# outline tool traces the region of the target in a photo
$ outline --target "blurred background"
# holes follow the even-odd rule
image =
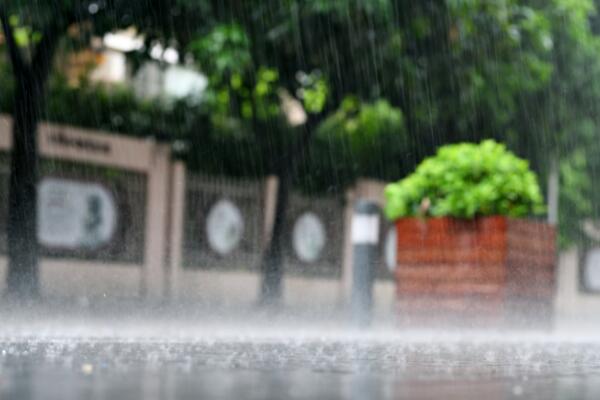
[[[594,0],[417,1],[395,0],[306,0],[222,1],[186,0],[25,2],[6,0],[0,7],[3,31],[0,37],[0,273],[0,285],[7,293],[44,298],[70,298],[82,304],[127,298],[184,299],[208,305],[249,305],[273,303],[334,310],[349,304],[352,288],[352,211],[356,198],[368,199],[383,207],[383,184],[404,178],[442,145],[494,139],[527,161],[538,177],[547,211],[538,218],[556,226],[558,254],[555,307],[566,315],[594,315],[600,306],[600,259],[596,248],[600,240],[598,180],[600,104],[600,27]],[[373,304],[386,315],[395,313],[396,230],[380,217]]]

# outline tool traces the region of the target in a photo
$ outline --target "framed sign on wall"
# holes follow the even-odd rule
[[[182,255],[184,268],[193,269],[253,270],[258,266],[263,245],[264,219],[264,186],[262,181],[228,179],[220,176],[210,176],[198,174],[187,174],[184,212],[183,239],[183,248]]]
[[[335,197],[309,197],[294,193],[290,197],[289,207],[286,216],[286,244],[284,248],[286,273],[306,277],[341,277],[344,236],[344,205],[341,198]]]
[[[38,239],[40,244],[46,248],[75,251],[80,250],[96,250],[109,244],[114,238],[117,225],[117,207],[113,194],[105,187],[98,183],[91,183],[61,178],[47,177],[40,181],[38,188]]]
[[[327,239],[325,227],[322,221],[315,213],[308,211],[298,217],[294,224],[292,234],[292,247],[297,258],[301,261],[307,263],[313,263],[319,260],[326,245]]]
[[[206,221],[206,234],[210,248],[221,256],[227,256],[238,248],[241,242],[244,231],[244,221],[243,216],[239,208],[230,199],[220,199],[210,209]]]

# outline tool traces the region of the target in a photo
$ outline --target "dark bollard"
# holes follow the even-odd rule
[[[379,208],[375,203],[364,200],[359,200],[355,203],[352,224],[352,229],[351,233],[353,246],[353,282],[351,302],[353,320],[356,325],[360,327],[366,327],[371,323],[372,315],[372,301],[373,284],[375,276],[375,268],[378,252],[379,230]]]

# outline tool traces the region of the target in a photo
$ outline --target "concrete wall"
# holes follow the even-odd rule
[[[587,293],[580,290],[579,281],[579,254],[576,249],[572,249],[561,254],[557,272],[557,283],[555,304],[557,329],[575,329],[583,325],[594,325],[600,328],[600,294]]]
[[[254,304],[258,298],[259,278],[257,273],[238,271],[227,271],[193,270],[181,269],[178,273],[177,289],[173,292],[172,297],[174,301],[193,301],[208,305],[231,306]]]
[[[94,298],[140,298],[143,279],[143,268],[133,265],[105,264],[63,260],[42,260],[40,268],[42,293],[53,297]],[[233,306],[254,304],[259,297],[260,275],[255,272],[187,270],[182,269],[179,273],[178,289],[173,295],[174,300],[196,301],[203,304],[216,304],[226,306]],[[571,250],[561,254],[557,272],[557,283],[555,305],[557,328],[566,329],[579,324],[600,325],[600,295],[585,293],[579,290],[579,268],[577,251]],[[344,287],[342,281],[333,279],[286,277],[284,281],[284,303],[292,308],[303,307],[321,309],[333,309],[342,307],[344,299]],[[377,281],[374,290],[374,300],[375,314],[383,318],[393,312],[395,301],[395,284],[390,281]],[[6,258],[0,256],[0,290],[4,290],[6,279]]]
[[[40,284],[42,296],[73,298],[105,299],[110,298],[116,299],[121,298],[139,298],[141,294],[142,269],[139,265],[110,264],[65,260],[51,260],[45,259],[40,261]],[[6,286],[6,265],[8,260],[4,257],[0,257],[0,291],[4,290]]]
[[[259,297],[260,274],[256,272],[203,270],[186,270],[182,268],[182,248],[184,219],[186,172],[182,163],[171,163],[169,147],[154,142],[67,126],[41,123],[38,130],[40,153],[45,157],[72,161],[84,164],[102,165],[145,174],[147,178],[147,199],[145,204],[146,218],[144,264],[128,265],[94,263],[83,260],[40,260],[41,294],[50,296],[102,298],[115,297],[160,299],[168,297],[175,299],[229,305],[255,303]],[[339,257],[343,266],[342,279],[289,276],[284,277],[284,303],[291,307],[336,309],[349,302],[351,287],[351,244],[349,238],[349,230],[352,214],[351,200],[346,211],[344,252]],[[266,181],[264,198],[265,220],[263,233],[265,238],[269,237],[276,201],[277,182],[272,178]],[[393,284],[389,282],[378,282],[375,291],[375,302],[377,309],[388,311],[393,305]],[[372,199],[381,204],[382,183],[362,180],[356,187],[354,196]],[[11,118],[0,114],[0,149],[7,150],[11,147]],[[6,261],[0,257],[0,291],[5,285]]]
[[[256,304],[259,298],[260,291],[261,277],[257,272],[237,271],[182,270],[179,274],[180,279],[178,289],[174,294],[173,299],[187,302],[192,301],[207,305],[212,304],[222,306],[246,306]],[[339,280],[327,279],[314,279],[295,277],[286,277],[283,282],[284,288],[284,294],[283,301],[285,305],[294,308],[298,307],[336,309],[340,304],[340,296],[341,286]]]
[[[187,302],[197,302],[201,305],[211,305],[231,307],[252,305],[258,302],[260,291],[261,277],[259,273],[247,271],[184,270],[178,272],[178,288],[173,294],[173,300]],[[286,276],[283,282],[283,302],[285,306],[294,309],[304,309],[308,311],[321,311],[326,312],[342,309],[345,304],[344,288],[342,280],[327,278],[310,278],[294,276]],[[374,301],[375,313],[380,316],[384,316],[393,311],[395,298],[395,286],[393,282],[387,281],[377,281],[374,290]]]
[[[86,298],[92,301],[98,299],[109,300],[139,298],[141,294],[142,270],[139,266],[134,265],[104,264],[68,261],[62,260],[42,260],[40,267],[41,292],[43,296],[73,298],[77,299]]]
[[[58,296],[122,297],[135,298],[142,296],[154,299],[161,299],[166,294],[168,282],[166,259],[169,220],[170,214],[168,209],[170,197],[171,161],[170,146],[146,139],[137,139],[104,132],[85,130],[63,125],[42,123],[38,128],[39,153],[44,157],[115,168],[144,174],[147,180],[147,195],[146,204],[139,204],[146,209],[146,218],[144,262],[137,265],[124,265],[116,263],[91,263],[84,260],[41,260],[40,265],[41,289],[43,295]],[[12,122],[9,116],[0,115],[0,150],[8,151],[12,144],[11,126]],[[0,291],[5,289],[6,260],[0,256]]]
[[[283,296],[285,304],[290,307],[308,308],[316,311],[321,310],[325,311],[338,308],[343,304],[343,287],[339,279],[323,278],[319,279],[294,276],[284,278]]]
[[[374,288],[374,315],[382,319],[388,318],[390,315],[395,315],[396,293],[395,283],[392,281],[376,281]]]

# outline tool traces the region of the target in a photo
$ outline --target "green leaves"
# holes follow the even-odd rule
[[[325,107],[329,94],[329,86],[319,71],[313,71],[312,73],[308,74],[301,72],[297,79],[302,87],[298,90],[298,94],[303,103],[306,112],[313,114],[318,114],[322,112]]]
[[[412,159],[406,155],[410,148],[403,112],[398,108],[391,105],[387,100],[379,99],[372,102],[363,102],[355,96],[346,96],[336,111],[329,115],[319,126],[311,154],[312,160],[308,178],[322,187],[332,187],[332,182],[343,187],[360,177],[368,177],[384,179],[402,175],[413,168]]]
[[[279,74],[274,68],[261,67],[256,74],[256,84],[253,90],[254,94],[254,98],[257,117],[262,120],[266,120],[277,117],[280,112],[279,100],[277,96],[277,90],[279,86]]]
[[[478,144],[464,143],[444,146],[439,149],[436,156],[425,159],[410,176],[399,182],[388,185],[385,192],[387,202],[385,211],[388,218],[395,219],[407,216],[451,216],[463,218],[472,218],[483,215],[504,215],[514,217],[519,217],[543,212],[543,200],[535,174],[529,168],[528,162],[507,151],[505,146],[489,139]]]
[[[16,42],[18,46],[23,47],[30,46],[31,44],[39,42],[41,38],[41,34],[37,31],[33,31],[30,27],[21,25],[17,15],[13,15],[9,18],[9,22],[13,30],[13,34]]]
[[[239,78],[252,65],[252,59],[250,53],[250,41],[243,28],[236,24],[223,24],[217,26],[206,35],[191,42],[188,49],[194,57],[202,70],[214,79],[221,79],[230,76]]]
[[[349,96],[344,99],[340,108],[323,123],[319,130],[321,136],[327,135],[347,138],[356,151],[360,151],[360,148],[375,140],[380,136],[386,134],[401,134],[404,130],[404,124],[402,111],[390,105],[386,100],[380,99],[372,103],[362,103],[355,97]]]

